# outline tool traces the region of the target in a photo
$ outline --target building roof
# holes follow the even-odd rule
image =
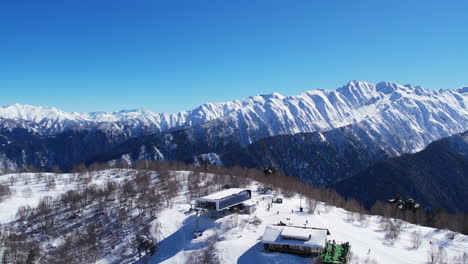
[[[290,226],[268,225],[266,228],[262,238],[262,243],[278,244],[289,245],[298,245],[310,247],[316,247],[324,248],[326,244],[326,239],[328,231],[327,229],[320,229],[310,228],[304,227]]]
[[[252,200],[245,200],[247,201],[243,201],[242,204],[247,207],[256,206],[256,202]]]
[[[214,201],[234,195],[246,190],[247,189],[237,188],[232,188],[224,190],[214,193],[210,194],[206,196],[198,198],[195,198],[195,200],[204,201]]]

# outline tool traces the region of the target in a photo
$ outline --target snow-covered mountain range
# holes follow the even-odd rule
[[[390,156],[420,151],[432,141],[468,130],[468,93],[466,87],[455,90],[431,90],[411,85],[402,85],[386,82],[375,84],[357,81],[352,81],[335,90],[312,90],[299,95],[286,97],[276,93],[268,95],[260,95],[224,103],[208,103],[189,111],[172,114],[157,114],[144,110],[135,110],[115,112],[69,113],[54,108],[29,106],[18,104],[0,108],[0,143],[5,142],[4,146],[14,144],[27,136],[17,136],[27,133],[39,138],[63,138],[52,145],[70,144],[64,139],[81,135],[74,140],[93,149],[92,155],[97,155],[103,151],[110,152],[111,146],[99,148],[95,144],[112,143],[114,147],[127,141],[154,134],[163,136],[160,140],[164,146],[152,144],[152,149],[158,153],[158,159],[178,159],[177,156],[167,154],[188,141],[197,142],[196,150],[206,149],[206,154],[224,152],[237,146],[244,147],[265,137],[281,135],[291,135],[299,133],[331,131],[338,128],[347,127],[347,135],[354,133],[356,138],[367,140],[366,144],[376,144]],[[52,165],[59,154],[51,154],[52,150],[46,148],[40,156],[48,166]],[[0,149],[3,162],[9,158],[6,150]],[[125,144],[133,148],[145,140],[138,140],[131,145]],[[28,160],[28,153],[21,153],[22,160]],[[169,149],[165,154],[161,147]],[[80,150],[83,156],[88,150]],[[69,163],[77,161],[71,158]],[[200,144],[207,145],[201,149]],[[145,157],[156,155],[141,155]]]
[[[467,129],[468,113],[466,105],[468,95],[466,87],[455,90],[430,90],[415,86],[384,82],[376,84],[353,81],[335,90],[328,91],[318,89],[295,96],[286,97],[276,93],[268,95],[260,95],[224,103],[210,103],[202,105],[193,110],[174,114],[157,114],[144,110],[130,110],[114,112],[68,113],[55,108],[14,104],[0,108],[0,119],[24,120],[33,122],[36,127],[26,127],[42,135],[51,135],[62,132],[70,128],[96,126],[108,129],[122,129],[129,126],[139,132],[131,136],[139,136],[142,128],[147,133],[155,133],[178,127],[191,126],[219,119],[239,129],[242,144],[246,145],[266,136],[330,130],[331,129],[365,121],[371,126],[381,126],[382,130],[405,132],[413,131],[424,132],[427,136],[420,135],[414,145],[415,149],[404,149],[404,151],[418,151],[431,140],[459,132]],[[395,125],[399,125],[399,129],[395,129]]]

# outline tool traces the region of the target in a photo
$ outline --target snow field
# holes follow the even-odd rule
[[[458,233],[453,240],[447,238],[449,231],[414,225],[407,223],[398,240],[393,245],[385,240],[385,233],[380,229],[380,216],[369,216],[367,226],[363,227],[357,222],[349,221],[348,213],[343,209],[320,203],[314,214],[299,211],[299,196],[285,197],[280,193],[259,194],[258,187],[254,182],[250,187],[253,196],[252,201],[257,204],[257,209],[252,215],[238,214],[229,214],[222,218],[211,218],[208,213],[199,217],[199,226],[203,233],[201,237],[193,239],[196,217],[194,213],[184,214],[191,207],[187,200],[186,176],[188,172],[177,172],[180,188],[173,207],[163,209],[156,220],[151,223],[153,239],[160,241],[158,253],[153,257],[145,256],[139,260],[134,249],[127,246],[135,234],[127,234],[128,244],[122,244],[96,262],[101,263],[187,263],[191,255],[204,249],[214,239],[215,254],[222,263],[258,264],[263,263],[309,263],[310,259],[287,254],[263,252],[263,247],[260,241],[266,226],[270,224],[276,224],[281,221],[293,225],[304,225],[330,229],[331,235],[327,239],[342,242],[350,241],[353,254],[362,260],[366,258],[374,259],[380,264],[422,264],[426,262],[431,243],[446,250],[449,263],[452,258],[468,251],[468,237]],[[44,173],[39,181],[35,173],[0,175],[0,183],[9,185],[13,192],[11,197],[0,202],[0,224],[7,225],[13,220],[18,208],[25,205],[35,206],[43,196],[55,197],[69,190],[82,187],[75,174],[58,174]],[[108,170],[92,173],[91,184],[103,184],[109,179],[117,181],[124,181],[132,174],[122,170]],[[419,231],[423,234],[421,246],[417,249],[412,248],[411,235],[412,231]],[[277,196],[283,197],[283,204],[274,203],[271,209],[267,211],[267,205]],[[55,188],[47,187],[47,180],[50,176],[55,178]],[[255,225],[255,219],[260,219],[261,223]],[[302,205],[306,204],[303,198]]]

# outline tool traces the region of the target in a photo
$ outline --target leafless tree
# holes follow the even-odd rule
[[[20,222],[23,222],[29,219],[33,214],[33,210],[30,206],[26,205],[27,206],[20,206],[17,210],[16,216]]]
[[[446,235],[447,239],[451,240],[455,239],[455,238],[457,234],[457,232],[449,230],[447,230],[447,234]]]
[[[435,215],[434,222],[435,227],[440,228],[438,229],[443,229],[448,227],[450,223],[451,217],[448,213],[444,212],[440,212]]]
[[[417,231],[413,231],[411,234],[412,247],[415,248],[419,248],[422,242],[422,235],[420,231],[418,229]]]
[[[346,212],[346,220],[350,222],[354,222],[356,218],[357,214],[356,212],[349,210],[347,211]]]
[[[437,247],[433,245],[432,244],[428,251],[428,253],[427,262],[430,264],[447,264],[447,255],[446,250],[442,247]]]
[[[15,183],[16,179],[14,176],[10,176],[9,178],[10,186],[11,186]]]
[[[53,206],[52,205],[53,200],[50,196],[46,196],[41,199],[37,207],[36,206],[36,211],[37,219],[41,227],[42,231],[42,232],[47,233],[53,225],[54,218],[50,215],[52,211]]]
[[[403,221],[398,219],[392,220],[390,219],[388,223],[388,227],[385,235],[385,239],[388,241],[393,245],[398,239],[403,227]]]
[[[46,186],[47,190],[54,190],[56,187],[56,182],[54,176],[50,175],[46,178]]]
[[[361,227],[367,227],[369,223],[369,219],[367,214],[363,212],[358,212],[358,216],[357,219],[360,224]]]
[[[307,201],[308,209],[309,213],[314,214],[314,212],[315,212],[319,202],[314,199],[313,199],[309,197],[307,197]]]
[[[390,220],[391,219],[383,216],[382,215],[380,219],[379,226],[381,231],[385,231],[385,233],[388,229],[390,224],[389,225]]]
[[[468,255],[466,252],[464,253],[463,254],[459,256],[455,256],[453,257],[451,262],[449,263],[456,264],[468,264]]]
[[[25,263],[35,263],[39,258],[41,254],[40,247],[35,243],[27,240],[27,237],[23,234],[18,234],[13,232],[3,237],[3,250],[2,263],[16,263],[20,264]]]
[[[445,248],[441,247],[439,247],[437,251],[438,255],[438,260],[437,264],[447,264],[447,254]]]
[[[44,173],[40,172],[38,174],[37,172],[34,176],[35,182],[38,184],[42,182],[44,177]]]
[[[9,197],[10,195],[11,197],[11,191],[8,185],[0,184],[0,202]]]
[[[430,264],[437,264],[438,260],[437,248],[433,245],[431,245],[428,251],[427,259],[427,263]]]
[[[193,198],[202,196],[201,195],[200,174],[199,170],[188,174],[187,198],[189,202],[190,201],[193,199]]]

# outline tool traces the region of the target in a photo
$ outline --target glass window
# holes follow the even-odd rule
[[[247,191],[243,191],[239,193],[235,195],[234,195],[224,198],[219,201],[219,209],[223,209],[234,205],[242,202],[251,198],[250,195],[251,194]]]

